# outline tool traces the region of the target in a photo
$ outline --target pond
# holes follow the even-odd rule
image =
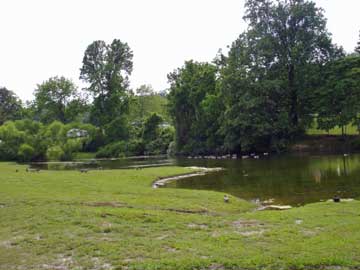
[[[96,168],[101,167],[108,169],[177,165],[184,166],[223,167],[224,171],[216,172],[202,176],[191,177],[168,183],[165,187],[177,188],[221,191],[250,201],[267,202],[274,204],[290,205],[294,206],[331,199],[335,194],[343,198],[360,198],[360,155],[325,155],[319,156],[309,155],[303,156],[283,155],[268,157],[262,156],[258,159],[215,160],[197,159],[169,159],[165,157],[139,158],[132,158],[113,160],[89,160],[65,163],[43,163],[32,164],[33,167],[44,169],[63,169]]]

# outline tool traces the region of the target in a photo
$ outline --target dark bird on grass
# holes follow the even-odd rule
[[[87,173],[88,171],[88,169],[80,169],[80,172],[83,173]]]
[[[340,196],[336,195],[333,197],[333,201],[336,203],[340,202],[341,201]]]

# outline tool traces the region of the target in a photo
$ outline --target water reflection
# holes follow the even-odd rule
[[[302,205],[307,203],[327,200],[331,198],[336,194],[342,197],[351,198],[356,198],[360,196],[360,155],[345,156],[339,155],[327,155],[325,156],[284,156],[267,158],[263,157],[259,160],[250,159],[246,160],[212,161],[192,161],[192,163],[197,162],[197,166],[222,166],[228,170],[214,174],[181,180],[169,184],[168,187],[214,190],[228,193],[248,200],[265,202],[279,204]],[[181,165],[187,165],[189,161],[181,161]]]
[[[182,179],[169,183],[166,187],[193,189],[215,190],[231,194],[252,201],[258,201],[279,204],[302,205],[307,203],[328,200],[336,194],[344,198],[360,198],[360,155],[345,156],[341,155],[325,155],[323,156],[283,156],[267,157],[263,156],[259,159],[232,160],[174,159],[169,159],[165,157],[137,158],[110,160],[88,160],[63,163],[42,163],[32,164],[33,167],[42,169],[63,170],[87,168],[94,169],[101,167],[105,169],[116,169],[123,168],[165,166],[171,165],[186,166],[225,167],[226,171],[216,172],[208,175]]]

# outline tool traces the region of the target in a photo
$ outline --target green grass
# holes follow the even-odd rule
[[[74,159],[94,159],[96,155],[96,153],[86,152],[78,152],[77,154],[76,152]]]
[[[0,162],[0,270],[17,269],[240,269],[281,269],[327,269],[360,267],[360,253],[358,249],[360,241],[360,202],[326,203],[313,204],[283,212],[265,212],[254,211],[254,205],[232,197],[228,205],[223,202],[223,193],[174,189],[151,189],[151,183],[158,177],[190,172],[190,169],[175,167],[150,168],[141,170],[118,170],[90,171],[87,175],[74,171],[42,171],[38,173],[27,173],[24,166]]]
[[[310,127],[306,132],[307,135],[342,135],[342,128],[338,126],[328,131],[328,132],[324,130],[318,129],[317,126],[316,121],[311,129]],[[345,127],[345,134],[348,135],[359,135],[358,127],[350,124],[346,126]]]

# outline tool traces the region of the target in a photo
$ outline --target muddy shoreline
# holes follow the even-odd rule
[[[197,176],[201,176],[207,174],[207,173],[216,172],[224,170],[224,168],[217,168],[197,167],[185,167],[188,168],[193,169],[196,171],[194,172],[184,174],[176,175],[175,175],[167,177],[159,178],[154,181],[152,185],[153,188],[157,188],[165,186],[167,183],[181,179]]]

